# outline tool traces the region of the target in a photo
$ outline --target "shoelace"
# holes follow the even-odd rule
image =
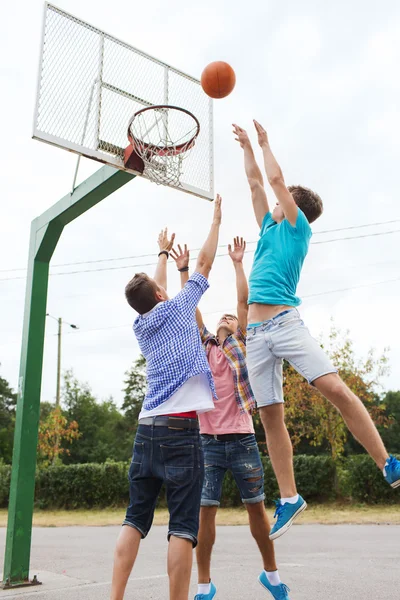
[[[388,471],[390,471],[395,468],[395,466],[397,462],[395,457],[391,455],[388,462],[386,466]]]
[[[278,521],[279,519],[279,518],[284,509],[284,505],[281,504],[280,500],[276,500],[275,503],[276,508],[275,511],[274,516],[273,518],[277,517]]]
[[[282,591],[284,591],[287,596],[288,592],[290,592],[290,589],[286,584],[282,583],[281,586],[282,587]]]

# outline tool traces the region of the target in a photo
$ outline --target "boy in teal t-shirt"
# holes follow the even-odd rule
[[[247,349],[247,361],[250,383],[257,402],[265,432],[269,455],[278,481],[281,495],[275,514],[277,518],[269,537],[275,539],[287,531],[295,519],[307,506],[303,498],[297,494],[293,470],[293,450],[284,420],[282,378],[282,366],[284,358],[338,409],[352,434],[364,447],[382,471],[386,480],[393,488],[400,487],[400,461],[388,454],[378,432],[361,400],[342,381],[327,355],[305,326],[296,308],[301,302],[296,293],[302,266],[308,251],[311,234],[310,224],[320,216],[323,208],[321,198],[310,189],[300,186],[286,186],[282,172],[271,150],[266,132],[260,124],[254,121],[263,156],[266,174],[277,200],[276,207],[270,212],[261,172],[258,166],[246,131],[234,124],[234,133],[244,152],[244,165],[251,191],[254,213],[260,229],[260,235],[249,280],[249,299]]]

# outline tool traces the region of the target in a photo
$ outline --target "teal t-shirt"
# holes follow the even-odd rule
[[[298,306],[301,302],[300,298],[295,295],[303,263],[308,251],[310,239],[312,234],[307,218],[299,208],[295,226],[292,226],[285,218],[279,225],[273,220],[270,212],[266,214],[263,220],[260,232],[260,236],[255,253],[253,265],[249,280],[249,304],[256,303],[272,305],[279,305]]]

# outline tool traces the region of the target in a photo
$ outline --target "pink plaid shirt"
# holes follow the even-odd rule
[[[228,336],[224,341],[221,348],[225,355],[232,370],[234,379],[235,395],[238,406],[242,413],[246,412],[253,414],[256,410],[256,402],[250,385],[246,361],[246,333],[239,328],[236,332]],[[200,332],[201,340],[205,349],[207,357],[209,352],[210,344],[219,344],[216,336],[212,334],[203,326]]]

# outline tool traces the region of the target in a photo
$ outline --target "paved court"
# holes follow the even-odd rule
[[[400,600],[400,526],[336,526],[298,525],[275,543],[282,579],[291,587],[291,600]],[[36,600],[107,600],[109,596],[113,550],[119,527],[69,527],[65,528],[35,528],[33,534],[32,568],[31,575],[37,574],[43,585],[36,588],[0,591],[0,599],[20,600],[27,597]],[[260,600],[271,597],[256,581],[261,568],[258,552],[247,527],[219,527],[215,549],[213,578],[218,590],[216,599],[243,600]],[[166,527],[154,527],[149,536],[142,544],[126,595],[126,600],[164,600],[168,598],[166,568]],[[5,529],[0,529],[0,564],[3,564]],[[192,579],[192,598],[196,591],[195,572]]]

